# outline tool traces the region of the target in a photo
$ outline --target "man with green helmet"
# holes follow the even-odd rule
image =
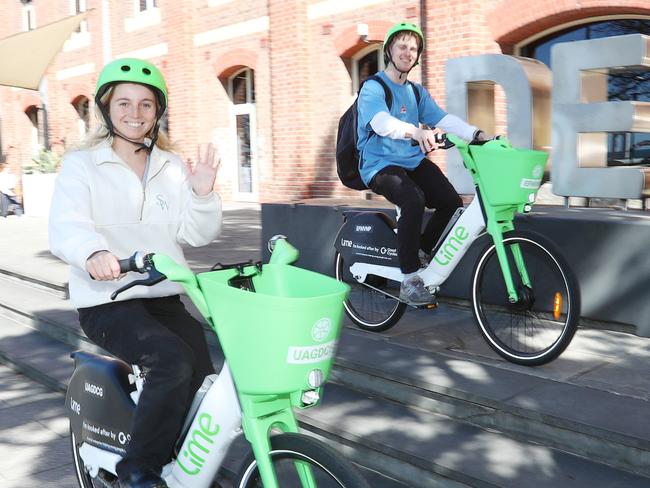
[[[220,198],[213,190],[219,161],[211,144],[193,165],[172,152],[170,143],[159,123],[167,108],[167,87],[162,74],[153,64],[140,59],[126,58],[110,62],[99,75],[95,99],[99,124],[80,148],[66,153],[56,182],[50,214],[49,235],[51,252],[70,264],[70,301],[78,309],[81,328],[93,342],[128,363],[138,365],[147,371],[145,384],[136,407],[126,453],[116,467],[121,488],[163,488],[168,486],[160,476],[162,467],[169,461],[186,412],[194,395],[206,376],[214,372],[201,324],[188,313],[180,299],[181,288],[169,280],[150,287],[133,287],[112,302],[111,294],[123,284],[118,259],[128,257],[136,251],[163,253],[180,263],[185,263],[182,244],[201,246],[210,243],[219,233],[222,218]]]
[[[358,138],[357,147],[360,157],[360,175],[367,186],[400,208],[401,215],[398,221],[398,256],[402,272],[405,276],[400,289],[400,299],[415,305],[425,305],[434,300],[418,274],[422,258],[428,256],[455,210],[462,205],[462,200],[439,168],[425,156],[437,148],[435,132],[445,131],[467,140],[476,138],[487,139],[482,131],[440,108],[422,85],[407,80],[408,74],[418,63],[424,48],[424,37],[419,27],[411,23],[399,23],[388,29],[383,46],[385,70],[377,74],[379,80],[368,80],[361,88],[357,104],[358,116]],[[420,231],[425,207],[437,209],[421,235]],[[392,100],[389,108],[382,82],[390,92]],[[427,127],[436,127],[435,131]]]

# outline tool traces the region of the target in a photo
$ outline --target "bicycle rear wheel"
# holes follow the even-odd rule
[[[335,276],[337,280],[347,283],[351,288],[350,294],[344,304],[346,315],[359,327],[365,330],[379,332],[387,330],[396,324],[405,312],[406,304],[386,294],[399,295],[399,283],[381,277],[369,275],[366,280],[367,284],[358,282],[349,271],[349,263],[345,262],[342,255],[337,251],[335,258]]]
[[[481,253],[473,273],[471,294],[474,315],[482,334],[494,351],[510,362],[530,366],[535,366],[547,363],[558,357],[569,345],[577,329],[580,312],[580,296],[578,284],[568,264],[552,242],[537,233],[513,231],[504,235],[503,241],[519,301],[510,304],[494,243],[489,243]],[[524,284],[514,261],[513,251],[519,248],[530,280],[530,287]]]
[[[331,448],[318,440],[301,434],[286,433],[271,437],[271,443],[272,449],[270,454],[279,485],[283,488],[305,488],[299,479],[296,468],[296,463],[303,463],[310,467],[318,488],[371,488],[352,464]],[[243,465],[235,487],[240,488],[263,488],[256,462],[251,453]]]

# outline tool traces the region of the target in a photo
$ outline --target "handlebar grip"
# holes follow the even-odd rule
[[[449,140],[445,134],[436,133],[434,135],[434,139],[436,143],[442,145],[437,148],[439,149],[449,149],[455,145]],[[411,141],[411,146],[418,146],[419,142],[413,139]]]
[[[134,255],[129,258],[118,260],[119,265],[120,269],[120,273],[125,273],[131,271],[137,271],[137,269],[135,265]]]

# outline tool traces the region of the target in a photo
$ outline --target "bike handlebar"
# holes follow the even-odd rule
[[[128,258],[118,260],[120,267],[120,272],[125,273],[131,271],[141,273],[148,273],[147,277],[143,279],[133,281],[114,291],[111,295],[111,300],[115,300],[119,294],[137,285],[152,286],[166,279],[166,276],[155,269],[153,261],[153,253],[146,254],[142,252],[138,251]]]
[[[153,255],[152,253],[148,254],[142,253],[144,252],[136,251],[131,257],[119,260],[118,261],[120,268],[120,272],[123,273],[130,272],[130,271],[142,273],[149,270],[153,265],[152,259]]]
[[[450,140],[448,138],[446,134],[442,134],[436,133],[434,137],[436,144],[442,144],[436,149],[448,149],[456,145]],[[473,140],[468,144],[475,145],[482,145],[490,141],[483,141]],[[418,146],[419,142],[413,139],[411,142],[411,146]],[[495,137],[497,140],[500,136]]]

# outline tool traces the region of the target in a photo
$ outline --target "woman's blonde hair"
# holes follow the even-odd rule
[[[110,132],[106,121],[97,103],[94,106],[95,117],[98,122],[97,127],[87,134],[81,143],[72,150],[79,150],[90,149],[102,143],[106,142],[111,145],[114,137]],[[170,141],[169,137],[165,131],[159,128],[157,138],[155,144],[159,149],[172,152],[175,148],[174,144]],[[113,84],[100,99],[100,103],[106,107],[109,105],[114,91],[114,86]],[[154,129],[154,126],[147,135],[149,137]],[[160,118],[155,122],[160,125]],[[156,99],[156,105],[158,105],[157,97],[153,97]]]

